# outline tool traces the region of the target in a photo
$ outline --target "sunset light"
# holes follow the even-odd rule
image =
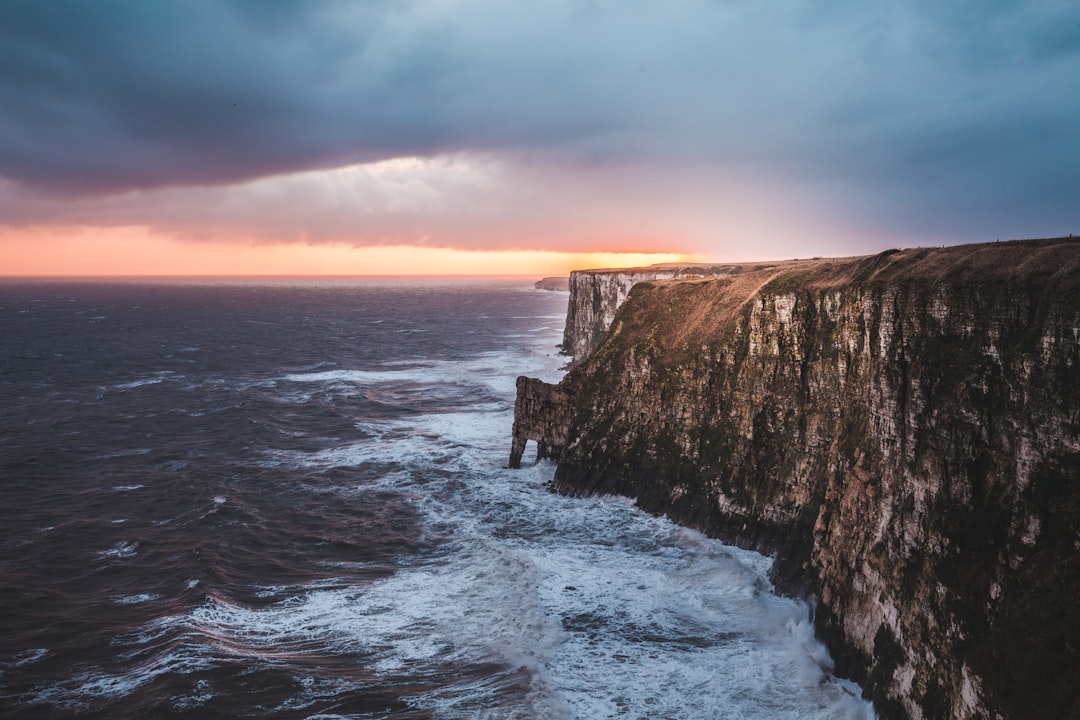
[[[533,276],[564,275],[573,269],[642,266],[657,263],[701,261],[700,256],[671,253],[572,252],[552,250],[476,250],[415,246],[351,246],[335,243],[330,244],[231,242],[212,241],[184,242],[139,227],[101,228],[66,228],[0,232],[0,276],[196,276],[415,275],[514,275]]]
[[[1080,0],[865,2],[787,0],[0,0],[0,718],[508,720],[964,720],[1080,717]]]
[[[50,11],[14,1],[0,9],[0,275],[565,273],[570,268],[691,258],[720,262],[877,252],[890,248],[1077,233],[1075,167],[1060,160],[1080,153],[1073,87],[1078,67],[1061,28],[1076,27],[1067,2],[964,19],[944,11],[897,12],[866,5],[817,23],[808,0],[787,0],[774,12],[752,3],[643,4],[554,2],[528,5],[485,2],[331,3],[158,2],[105,6],[74,0]],[[1026,47],[1062,48],[1029,54]]]

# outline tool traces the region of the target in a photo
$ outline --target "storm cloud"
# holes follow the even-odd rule
[[[947,242],[1080,232],[1080,7],[1073,0],[885,3],[723,0],[668,2],[593,0],[513,3],[476,0],[413,2],[319,2],[76,0],[59,3],[11,0],[0,5],[0,176],[0,224],[58,220],[181,226],[198,205],[223,222],[256,224],[260,214],[308,238],[368,242],[413,239],[452,225],[455,243],[539,245],[543,239],[520,240],[466,226],[497,203],[507,223],[562,211],[566,216],[547,235],[581,222],[599,225],[632,208],[626,228],[673,221],[706,252],[709,237],[754,230],[815,235],[875,232],[878,237]],[[352,182],[336,206],[303,173],[370,167],[397,157],[457,167],[451,181],[426,175],[400,201],[424,206],[388,211],[378,182]],[[266,182],[282,180],[322,214],[283,211]],[[495,169],[482,181],[461,181],[463,167]]]

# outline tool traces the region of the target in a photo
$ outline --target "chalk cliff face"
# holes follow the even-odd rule
[[[1080,241],[1057,240],[890,252],[871,258],[785,262],[712,279],[640,283],[615,315],[610,330],[556,389],[532,388],[565,397],[564,409],[545,406],[549,426],[564,412],[567,430],[554,485],[568,493],[614,492],[636,497],[640,505],[734,543],[777,554],[773,577],[783,590],[809,593],[818,599],[817,621],[842,671],[860,681],[885,718],[1080,717],[1080,393]]]

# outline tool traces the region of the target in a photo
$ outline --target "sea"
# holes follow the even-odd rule
[[[556,466],[528,458],[521,470],[507,469],[516,376],[523,374],[558,381],[567,359],[558,353],[568,294],[535,290],[528,280],[444,279],[1,281],[0,299],[0,718],[426,718],[871,719],[875,715],[853,684],[831,676],[828,652],[813,635],[812,606],[771,591],[768,557],[727,546],[637,508],[621,497],[568,498],[547,489]]]

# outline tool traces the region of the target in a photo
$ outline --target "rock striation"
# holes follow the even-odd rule
[[[570,494],[617,493],[635,497],[640,506],[739,545],[774,554],[773,579],[781,590],[815,597],[817,626],[833,651],[838,671],[859,681],[884,718],[1080,718],[1080,439],[1080,241],[1063,239],[896,251],[866,258],[780,262],[695,280],[638,281],[598,341],[590,328],[566,330],[584,346],[596,343],[557,386],[522,379],[515,419],[515,438],[540,436],[546,454],[560,456],[553,487]],[[621,286],[627,278],[573,280],[572,293]],[[593,299],[571,297],[571,306],[596,307]]]

